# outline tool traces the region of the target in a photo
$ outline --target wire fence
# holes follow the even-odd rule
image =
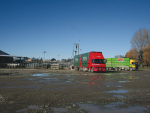
[[[38,69],[42,68],[47,69],[69,69],[71,64],[71,63],[66,62],[68,63],[64,63],[58,64],[60,63],[53,63],[45,62],[43,63],[0,63],[0,68],[25,68]]]

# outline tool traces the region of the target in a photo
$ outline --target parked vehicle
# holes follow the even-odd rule
[[[138,62],[136,60],[128,58],[105,58],[106,62],[106,69],[109,70],[115,69],[116,70],[130,70],[130,71],[134,70],[138,70]]]
[[[106,69],[105,60],[103,56],[102,52],[89,52],[87,53],[86,53],[74,56],[74,66],[75,70],[82,70],[84,71],[95,72],[93,71],[98,72],[104,72]]]

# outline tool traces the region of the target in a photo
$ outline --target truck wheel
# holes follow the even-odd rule
[[[80,70],[78,69],[80,68],[75,68],[76,71]]]
[[[91,73],[93,73],[93,68],[91,68]]]
[[[131,69],[130,67],[130,71],[133,71],[132,67]]]
[[[75,68],[75,71],[77,71],[77,68]]]
[[[79,68],[79,71],[81,71],[81,68]]]
[[[85,68],[83,68],[84,73],[85,72]]]

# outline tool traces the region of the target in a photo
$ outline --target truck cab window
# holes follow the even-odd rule
[[[105,60],[101,59],[92,59],[92,63],[105,63]]]
[[[137,65],[139,63],[137,62],[133,62],[131,63]]]

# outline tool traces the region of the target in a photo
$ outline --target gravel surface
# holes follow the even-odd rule
[[[107,113],[113,112],[116,113],[145,113],[143,112],[149,113],[150,111],[150,70],[126,71],[109,71],[102,73],[94,73],[78,71],[70,70],[61,70],[39,69],[0,69],[0,113],[44,113],[100,113],[98,112]]]

